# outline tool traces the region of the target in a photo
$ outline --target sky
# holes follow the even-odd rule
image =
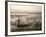
[[[15,4],[10,4],[10,8],[11,14],[27,14],[34,13],[38,13],[42,12],[42,6],[38,5],[39,4],[35,5],[30,5],[22,3],[17,4],[19,3]]]

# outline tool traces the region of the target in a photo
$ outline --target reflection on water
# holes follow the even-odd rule
[[[11,22],[10,20],[11,24],[11,32],[22,31],[32,31],[41,30],[42,26],[41,28],[42,24],[42,18],[41,14],[32,14],[28,15],[11,15],[11,20],[10,18]]]

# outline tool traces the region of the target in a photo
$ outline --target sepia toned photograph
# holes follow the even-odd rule
[[[35,31],[42,30],[42,6],[30,5],[23,5],[15,4],[11,4],[10,7],[10,24],[11,32],[15,32],[24,31]]]
[[[31,34],[40,33],[44,33],[44,4],[38,3],[29,3],[17,2],[8,2],[8,35],[13,35],[26,34]]]

